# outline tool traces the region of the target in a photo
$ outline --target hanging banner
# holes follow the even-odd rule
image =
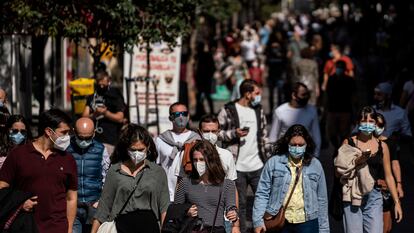
[[[149,99],[149,104],[148,123],[156,121],[156,111],[159,115],[159,126],[160,132],[157,132],[157,127],[151,126],[147,129],[154,135],[161,133],[172,128],[171,123],[168,118],[169,114],[169,106],[178,101],[179,89],[180,62],[181,50],[181,40],[178,39],[177,47],[170,49],[166,43],[151,44],[150,60]],[[124,53],[124,98],[128,102],[130,122],[134,123],[138,123],[142,125],[145,123],[146,107],[146,82],[145,78],[147,70],[147,51],[144,45],[141,47],[135,46],[132,54]],[[154,84],[157,90],[155,93]]]

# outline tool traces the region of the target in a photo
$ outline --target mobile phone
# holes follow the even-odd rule
[[[249,127],[244,127],[240,130],[245,131],[249,131]]]

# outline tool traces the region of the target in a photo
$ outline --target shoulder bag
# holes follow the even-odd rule
[[[263,217],[264,221],[264,223],[266,228],[266,232],[277,232],[281,230],[284,226],[285,222],[285,211],[287,206],[288,206],[295,189],[298,183],[300,175],[301,175],[302,167],[297,171],[297,173],[294,185],[290,193],[287,201],[285,205],[284,205],[280,208],[278,213],[274,216],[273,216],[267,212],[266,211]]]
[[[98,229],[97,233],[117,233],[116,225],[115,220],[118,215],[120,215],[127,205],[132,196],[135,192],[136,188],[137,188],[140,181],[144,174],[145,167],[142,173],[134,187],[121,209],[118,213],[114,220],[110,221],[105,221],[107,222],[102,223]]]

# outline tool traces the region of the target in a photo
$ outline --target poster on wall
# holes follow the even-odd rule
[[[171,128],[171,123],[168,119],[169,113],[169,106],[178,101],[179,89],[179,80],[181,48],[181,40],[179,39],[176,47],[171,48],[165,43],[157,43],[151,45],[150,59],[149,104],[148,122],[154,122],[156,118],[155,110],[158,110],[159,118],[159,123],[160,133]],[[127,78],[124,78],[124,98],[128,102],[130,122],[143,124],[145,121],[146,109],[145,105],[146,101],[146,83],[145,78],[147,70],[147,52],[144,45],[143,47],[135,46],[132,54],[125,53],[124,58],[124,74]],[[155,126],[147,128],[153,135],[157,135],[157,128]],[[156,85],[157,91],[154,91],[154,85]],[[139,114],[139,123],[138,121]]]

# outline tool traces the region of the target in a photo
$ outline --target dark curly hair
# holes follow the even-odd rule
[[[274,144],[272,152],[273,155],[280,155],[278,156],[286,155],[290,152],[288,152],[288,147],[290,140],[294,137],[299,136],[303,137],[306,143],[306,149],[304,157],[304,165],[309,165],[314,155],[315,151],[315,146],[316,148],[314,141],[307,130],[304,126],[299,124],[295,124],[288,129],[282,138],[281,138]]]
[[[199,152],[203,155],[206,165],[206,170],[208,177],[209,182],[214,185],[218,185],[224,182],[225,176],[225,172],[222,165],[218,152],[215,147],[215,146],[206,140],[201,140],[196,142],[196,144],[191,148],[190,152],[190,156],[192,167],[192,171],[190,174],[190,178],[195,179],[200,179],[199,175],[194,165],[194,160],[193,156],[195,151]]]
[[[139,125],[130,123],[122,128],[119,140],[117,144],[111,157],[111,164],[113,164],[130,160],[130,158],[127,151],[130,146],[134,143],[140,141],[147,147],[147,159],[154,163],[158,156],[155,144],[151,136],[147,130]]]

